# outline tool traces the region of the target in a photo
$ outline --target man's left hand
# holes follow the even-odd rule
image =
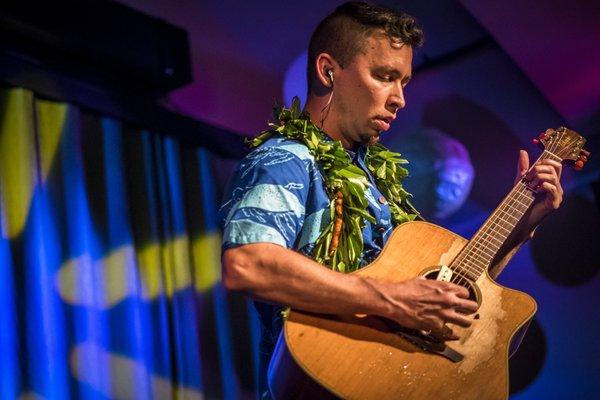
[[[527,228],[531,232],[544,217],[552,211],[558,209],[563,200],[563,189],[560,180],[562,169],[562,164],[554,160],[546,159],[540,161],[529,171],[529,157],[526,151],[520,150],[517,168],[517,174],[515,183],[521,179],[525,178],[529,186],[536,191],[536,198],[530,211],[530,217],[527,222]]]

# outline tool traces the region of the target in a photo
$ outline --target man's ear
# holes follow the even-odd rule
[[[319,82],[325,87],[332,88],[334,80],[335,73],[339,68],[339,64],[327,53],[320,53],[315,60],[316,76]]]

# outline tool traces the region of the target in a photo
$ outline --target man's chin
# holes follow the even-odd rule
[[[373,131],[368,133],[364,133],[358,136],[358,140],[355,144],[362,146],[370,146],[379,142],[379,140],[381,132],[377,131]]]
[[[379,142],[379,134],[373,136],[370,136],[368,139],[366,145],[369,146],[373,145]]]

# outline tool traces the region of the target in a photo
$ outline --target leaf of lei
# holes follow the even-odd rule
[[[368,202],[365,195],[369,183],[366,173],[359,167],[353,164],[349,155],[342,146],[340,141],[333,141],[327,137],[325,133],[311,122],[308,114],[301,111],[299,97],[294,97],[291,108],[275,107],[274,114],[279,124],[269,123],[270,128],[248,142],[251,148],[258,147],[276,134],[299,141],[304,144],[315,158],[324,178],[326,190],[330,199],[330,222],[317,238],[312,256],[314,260],[340,272],[349,272],[359,269],[364,245],[362,233],[367,220],[375,224],[375,219],[368,211]],[[409,194],[402,188],[401,179],[408,175],[408,171],[400,165],[408,163],[399,153],[391,152],[379,143],[369,147],[366,159],[367,167],[374,177],[378,188],[388,201],[394,226],[417,218],[418,213],[408,200]],[[336,218],[335,205],[336,198],[338,191],[343,194],[342,227],[340,232],[333,231]],[[334,235],[338,235],[338,246],[331,254],[331,246]]]

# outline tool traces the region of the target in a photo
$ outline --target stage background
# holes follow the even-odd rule
[[[219,234],[215,218],[219,200],[235,162],[179,141],[167,132],[128,123],[116,117],[18,87],[5,87],[0,94],[0,305],[0,399],[254,398],[258,328],[252,308],[241,295],[224,292],[219,280]],[[592,156],[583,172],[564,172],[565,202],[538,230],[535,239],[521,250],[500,278],[501,283],[530,293],[538,302],[538,312],[520,351],[511,360],[511,400],[599,397],[600,321],[595,316],[600,305],[600,211],[600,35],[600,7],[597,2],[581,0],[521,1],[434,0],[385,2],[413,13],[425,27],[426,44],[415,56],[414,77],[406,92],[407,105],[382,141],[402,154],[431,129],[463,144],[475,172],[468,198],[456,212],[444,218],[425,216],[468,238],[508,191],[514,175],[518,149],[527,149],[534,158],[540,153],[529,141],[547,127],[569,126],[587,137]],[[185,29],[189,35],[194,81],[163,98],[160,103],[174,112],[250,137],[266,127],[274,102],[286,102],[290,94],[304,95],[301,63],[312,30],[340,1],[275,2],[120,0],[125,5]],[[409,168],[414,179],[427,172],[418,169],[421,153]],[[432,201],[427,193],[414,200],[417,206]],[[420,180],[408,180],[408,188],[418,189]]]

